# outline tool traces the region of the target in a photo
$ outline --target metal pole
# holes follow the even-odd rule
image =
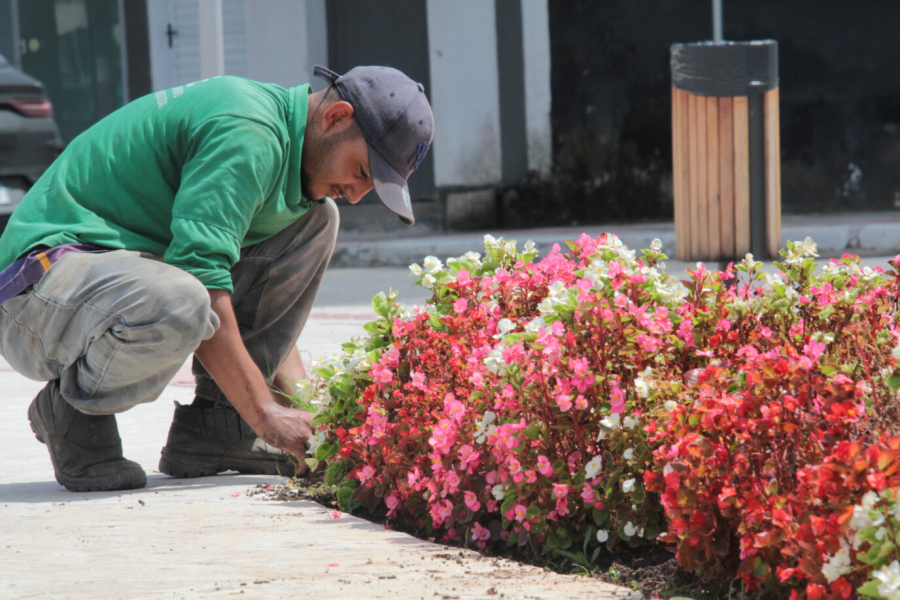
[[[713,26],[713,41],[718,44],[723,42],[722,4],[722,0],[712,0]]]

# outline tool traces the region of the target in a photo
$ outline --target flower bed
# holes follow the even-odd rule
[[[658,243],[638,257],[610,234],[596,239],[585,236],[538,261],[534,247],[486,237],[485,256],[469,253],[444,264],[433,256],[411,269],[434,295],[426,306],[405,310],[393,295],[374,298],[377,320],[367,325],[368,338],[345,344],[343,353],[316,365],[319,380],[300,389],[300,400],[320,403],[310,465],[326,462],[326,482],[341,485],[337,496],[345,511],[364,505],[446,541],[461,541],[482,548],[499,544],[526,547],[538,554],[561,556],[588,568],[602,552],[662,539],[672,545],[682,566],[713,582],[741,577],[749,590],[788,590],[811,597],[900,594],[892,569],[900,571],[891,491],[899,486],[896,458],[900,453],[897,425],[895,356],[898,277],[859,267],[859,258],[846,256],[815,275],[812,240],[788,245],[781,275],[766,274],[752,257],[724,272],[708,272],[699,264],[682,283],[665,272]]]

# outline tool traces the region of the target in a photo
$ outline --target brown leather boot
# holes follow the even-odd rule
[[[303,474],[307,469],[305,463],[298,468],[293,456],[268,444],[260,439],[234,408],[221,405],[206,407],[182,405],[175,401],[175,411],[166,446],[162,450],[159,470],[168,475],[180,478],[189,478],[214,475],[227,471],[236,471],[240,473],[275,475],[290,477]]]
[[[66,402],[59,391],[59,384],[56,380],[48,383],[29,406],[28,415],[32,428],[38,440],[47,446],[55,472],[56,480],[68,490],[75,492],[109,491],[143,488],[146,484],[146,474],[140,465],[124,458],[115,415],[94,416],[82,413]]]

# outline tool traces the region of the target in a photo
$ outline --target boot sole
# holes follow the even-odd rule
[[[59,470],[52,452],[49,453],[57,482],[69,491],[77,493],[104,491],[118,491],[142,488],[146,486],[146,476],[133,481],[111,481],[107,478],[77,478],[68,476]],[[34,413],[34,402],[28,409],[29,424],[38,442],[46,445],[45,439],[34,423],[39,422]]]
[[[188,454],[174,452],[165,447],[162,449],[159,467],[160,472],[176,478],[191,478],[211,476],[228,471],[236,471],[243,474],[257,474],[293,477],[295,472],[294,467],[289,462],[272,460],[231,458],[216,456]]]

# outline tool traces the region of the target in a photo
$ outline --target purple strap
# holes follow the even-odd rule
[[[87,244],[66,244],[51,248],[39,247],[15,261],[0,273],[0,305],[9,299],[19,294],[38,281],[58,259],[69,253],[100,253],[110,251],[110,248]]]

